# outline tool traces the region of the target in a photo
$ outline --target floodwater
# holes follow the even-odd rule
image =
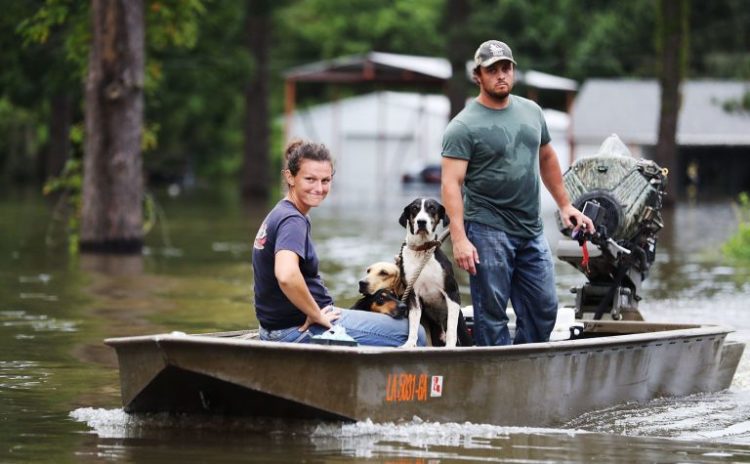
[[[730,390],[718,393],[623,405],[586,414],[556,428],[513,428],[471,423],[428,423],[417,418],[400,424],[287,422],[253,419],[125,415],[120,406],[119,382],[114,353],[101,342],[108,337],[176,331],[193,332],[240,329],[257,326],[252,309],[251,241],[268,206],[243,207],[232,190],[159,198],[167,221],[150,233],[145,254],[134,258],[70,256],[61,240],[63,224],[50,220],[54,206],[34,193],[5,193],[0,199],[0,388],[0,462],[379,462],[404,463],[491,462],[621,462],[625,463],[750,462],[750,365],[744,357]],[[666,229],[660,236],[656,262],[644,289],[642,309],[648,320],[717,323],[735,327],[732,338],[750,343],[750,271],[727,264],[721,257],[720,246],[737,226],[730,202],[680,206],[665,216]],[[392,187],[375,202],[334,194],[312,214],[313,228],[325,280],[341,306],[356,300],[357,280],[370,262],[393,259],[404,236],[397,220],[404,205],[417,194],[440,195],[434,187]],[[584,277],[562,262],[557,267],[561,303],[572,303],[569,287],[582,283]],[[559,236],[549,220],[548,237],[554,245]],[[463,297],[468,301],[467,276],[461,275]]]

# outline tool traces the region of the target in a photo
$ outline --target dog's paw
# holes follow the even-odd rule
[[[417,341],[415,340],[407,340],[404,344],[399,347],[402,348],[415,348],[417,345]]]

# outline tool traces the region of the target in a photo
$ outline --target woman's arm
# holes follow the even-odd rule
[[[314,299],[307,286],[299,267],[299,257],[295,252],[288,250],[280,250],[275,255],[274,268],[274,272],[280,288],[286,297],[302,312],[308,317],[306,321],[299,331],[304,331],[312,324],[318,324],[327,328],[331,328],[331,322],[337,319],[340,313],[337,311],[322,311]]]

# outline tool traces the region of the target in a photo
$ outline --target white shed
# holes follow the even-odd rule
[[[443,95],[383,91],[349,98],[335,102],[318,105],[295,111],[290,121],[289,134],[291,138],[298,137],[322,142],[328,146],[334,156],[336,173],[331,198],[334,203],[356,198],[359,203],[369,198],[373,204],[389,190],[399,186],[404,175],[417,173],[426,166],[440,163],[440,157],[443,132],[448,122],[449,100]],[[545,110],[546,120],[563,169],[567,169],[569,156],[567,134],[569,119],[566,113],[554,110]],[[543,188],[544,206],[554,206]]]

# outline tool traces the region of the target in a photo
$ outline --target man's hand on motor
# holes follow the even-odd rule
[[[572,234],[575,235],[580,230],[586,233],[593,234],[595,231],[595,227],[591,219],[583,214],[583,213],[570,204],[560,209],[560,211],[562,220],[565,227],[572,230]]]

